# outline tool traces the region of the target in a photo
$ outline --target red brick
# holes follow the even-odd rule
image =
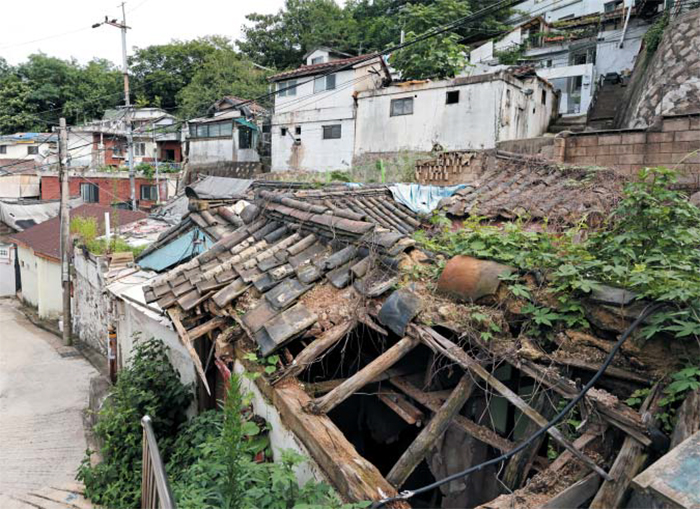
[[[99,204],[109,206],[116,202],[128,202],[130,199],[130,183],[128,178],[109,177],[91,176],[87,178],[79,176],[71,176],[69,180],[69,190],[71,196],[80,196],[80,183],[92,183],[97,185],[99,189]],[[57,176],[49,175],[41,177],[41,197],[43,200],[60,199],[60,188]],[[139,202],[140,207],[148,208],[154,204],[154,202],[140,200],[140,189],[141,185],[152,185],[156,182],[150,179],[142,178],[135,178],[136,190],[136,197]],[[161,195],[165,198],[167,191],[167,185],[163,180],[161,183]]]
[[[624,144],[629,144],[646,143],[647,137],[647,133],[642,132],[640,133],[625,133],[621,135],[621,142]]]
[[[696,141],[700,140],[700,130],[693,131],[687,130],[689,131],[680,131],[675,133],[675,141]]]
[[[674,133],[662,132],[651,132],[647,134],[647,142],[654,143],[666,142],[670,142],[674,141]]]
[[[619,135],[600,135],[598,140],[598,144],[601,145],[617,145],[621,143],[621,136]]]
[[[687,131],[690,127],[689,118],[685,117],[680,118],[664,119],[663,124],[662,130],[665,132],[678,131]]]

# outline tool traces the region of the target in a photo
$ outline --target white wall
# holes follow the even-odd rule
[[[553,90],[536,79],[526,82],[510,78],[506,81],[490,76],[466,78],[408,85],[391,86],[377,91],[361,93],[358,99],[357,136],[355,148],[357,156],[366,152],[379,153],[405,150],[414,151],[430,151],[436,142],[445,150],[494,148],[497,141],[538,136],[546,131],[554,102]],[[413,115],[390,116],[391,100],[413,97]],[[459,91],[459,102],[455,104],[445,104],[447,91]],[[541,90],[545,91],[545,105],[541,104]],[[534,90],[530,96],[525,93],[527,89]]]
[[[20,266],[21,287],[22,299],[34,307],[38,307],[39,298],[38,297],[38,263],[32,249],[17,245],[17,254]]]
[[[567,114],[567,107],[568,95],[566,90],[559,87],[559,85],[564,79],[578,76],[582,76],[582,81],[580,105],[580,110],[577,114],[586,114],[588,110],[595,88],[596,76],[594,64],[580,64],[580,65],[551,68],[540,68],[536,70],[537,75],[553,83],[556,89],[561,90],[561,96],[559,108],[559,113],[563,115]]]
[[[18,245],[17,255],[19,259],[23,299],[37,308],[39,317],[46,319],[58,319],[62,312],[62,299],[61,270],[59,262],[51,260],[35,255],[32,249]]]
[[[51,143],[10,143],[2,145],[6,146],[6,154],[0,154],[0,160],[5,159],[25,159],[29,161],[35,160],[33,161],[41,162],[50,152],[50,147],[55,144]],[[36,147],[39,146],[39,155],[32,155],[28,154],[28,147]]]
[[[620,39],[622,32],[622,28],[612,31],[603,31],[598,34],[598,41],[596,51],[596,72],[598,76],[602,76],[607,73],[615,72],[617,73],[632,72],[636,58],[641,48],[643,37],[650,25],[642,22],[641,20],[631,19],[624,39],[623,48],[619,47]]]
[[[73,333],[82,341],[106,356],[107,352],[108,327],[111,320],[111,301],[104,288],[103,267],[99,266],[104,263],[103,257],[85,256],[82,250],[76,249],[74,253],[73,264],[75,274],[73,278],[72,318]]]
[[[611,0],[528,0],[514,6],[515,13],[513,19],[521,19],[523,13],[529,14],[533,17],[538,16],[543,16],[547,22],[551,22],[559,20],[570,15],[575,17],[582,16],[594,13],[603,12],[605,3]]]
[[[374,89],[378,86],[380,78],[374,73],[382,71],[379,62],[373,62],[354,69],[349,69],[335,73],[336,78],[335,89],[315,93],[312,77],[299,77],[295,96],[275,96],[275,112],[272,119],[271,141],[272,145],[272,171],[298,170],[317,171],[341,170],[349,168],[352,163],[353,151],[355,144],[355,101],[353,95],[361,91]],[[323,139],[323,126],[341,124],[341,139]],[[301,135],[295,135],[295,127],[301,127]],[[286,128],[288,133],[285,137],[281,135],[282,128]],[[286,82],[280,82],[279,87],[289,86]],[[294,139],[299,139],[301,143],[295,144]]]
[[[36,175],[26,174],[0,175],[0,198],[40,198],[40,177]]]
[[[0,297],[14,296],[16,291],[15,262],[16,257],[14,245],[0,243]]]
[[[171,363],[179,373],[182,383],[186,385],[193,384],[196,380],[196,374],[193,362],[178,336],[165,318],[147,309],[125,300],[115,298],[116,320],[118,347],[118,361],[120,369],[127,366],[133,354],[133,348],[138,341],[145,341],[152,338],[162,340],[167,347],[168,357]]]
[[[232,137],[228,138],[189,138],[189,160],[191,164],[208,164],[220,162],[258,162],[260,158],[256,148],[246,149],[238,149],[238,127],[234,124]]]

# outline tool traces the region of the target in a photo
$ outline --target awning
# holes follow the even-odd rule
[[[257,125],[242,118],[235,118],[235,122],[250,128],[257,131],[258,129]]]

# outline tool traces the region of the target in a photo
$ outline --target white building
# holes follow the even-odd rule
[[[355,143],[356,97],[360,92],[377,88],[388,76],[388,70],[380,57],[360,63],[365,56],[353,57],[324,48],[319,48],[306,55],[306,65],[294,70],[275,75],[270,79],[277,91],[271,129],[272,155],[272,171],[296,170],[323,171],[348,169],[352,165]]]
[[[189,121],[187,138],[188,148],[188,159],[191,166],[198,167],[215,164],[230,163],[256,163],[260,161],[260,155],[258,150],[261,130],[258,124],[266,113],[265,109],[254,103],[249,103],[243,99],[231,96],[227,96],[217,102],[211,107],[209,115]]]
[[[549,123],[557,109],[557,96],[551,85],[536,76],[518,78],[505,72],[469,77],[460,77],[449,80],[402,83],[358,94],[357,121],[355,152],[358,157],[368,153],[386,153],[406,150],[428,152],[437,145],[446,150],[483,149],[494,148],[499,141],[536,137],[546,132]]]
[[[51,153],[56,151],[58,138],[56,134],[46,133],[18,133],[10,135],[0,136],[0,166],[6,164],[6,160],[17,160],[32,161],[38,164],[44,163]]]
[[[16,292],[16,270],[15,266],[16,260],[16,250],[14,245],[0,241],[0,297],[14,296]]]

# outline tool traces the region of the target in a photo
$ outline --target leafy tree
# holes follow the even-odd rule
[[[214,102],[226,95],[233,95],[248,99],[264,94],[267,90],[266,73],[259,69],[232,49],[219,49],[209,55],[195,73],[190,83],[177,94],[177,102],[180,108],[180,113],[185,119],[203,115]]]
[[[32,114],[37,111],[36,105],[31,102],[31,86],[15,75],[11,74],[0,81],[0,133],[12,133],[20,131],[29,131],[41,129],[43,125],[37,117]]]
[[[188,41],[174,40],[167,44],[150,46],[136,49],[134,54],[129,58],[130,70],[132,75],[137,103],[142,106],[154,106],[169,109],[177,106],[177,94],[191,82],[198,69],[204,64],[208,56],[217,51],[231,49],[231,44],[228,39],[217,36],[211,36]]]

